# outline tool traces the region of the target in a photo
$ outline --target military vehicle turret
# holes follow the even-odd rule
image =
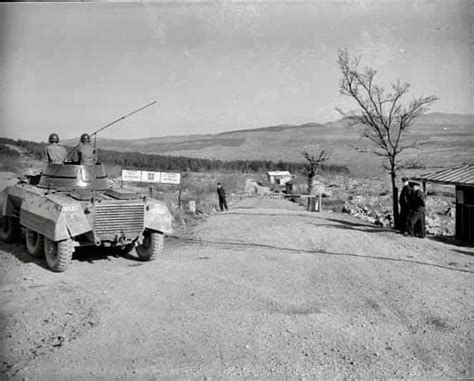
[[[26,242],[26,249],[33,257],[40,257],[44,255],[48,266],[53,272],[64,272],[70,264],[75,247],[91,245],[120,248],[127,251],[135,247],[139,259],[147,261],[156,259],[163,252],[164,234],[172,232],[172,217],[165,203],[161,201],[142,195],[130,189],[111,186],[103,164],[87,165],[65,163],[61,164],[48,164],[42,174],[8,187],[2,193],[0,208],[3,225],[0,231],[0,238],[8,242],[19,241],[23,228]]]

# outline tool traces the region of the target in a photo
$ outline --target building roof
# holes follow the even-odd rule
[[[290,172],[288,171],[269,171],[266,173],[270,176],[292,176]]]
[[[415,180],[425,181],[435,183],[454,185],[474,186],[474,165],[464,165],[464,166],[446,169],[434,172],[429,173],[413,178]]]

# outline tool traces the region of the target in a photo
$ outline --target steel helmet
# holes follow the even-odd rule
[[[91,141],[89,134],[85,133],[81,135],[80,141],[83,143],[90,143]]]
[[[49,143],[59,143],[59,139],[60,141],[58,134],[54,133],[51,133],[49,136],[49,140],[48,138]]]

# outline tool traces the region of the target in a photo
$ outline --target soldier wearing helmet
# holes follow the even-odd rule
[[[60,139],[57,133],[51,133],[48,140],[49,144],[45,150],[46,159],[48,163],[57,164],[62,164],[67,156],[67,152],[65,148],[59,144]]]
[[[96,151],[91,144],[91,139],[88,133],[83,133],[80,138],[80,143],[74,152],[73,161],[79,164],[88,165],[92,165],[96,163]]]

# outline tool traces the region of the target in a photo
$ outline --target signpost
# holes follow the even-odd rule
[[[130,170],[122,169],[121,181],[138,182],[156,183],[165,184],[172,184],[177,185],[181,184],[181,173],[163,172],[148,171],[134,170]]]
[[[173,173],[165,172],[161,172],[161,183],[164,184],[172,184],[179,185],[181,182],[181,174],[179,173]]]
[[[133,182],[142,182],[149,183],[150,197],[153,197],[153,189],[152,184],[155,183],[162,184],[181,185],[181,173],[165,172],[146,171],[136,170],[130,170],[122,169],[122,173],[121,177],[122,185],[124,181]],[[180,189],[178,199],[178,204],[180,204],[181,188]]]
[[[140,182],[141,180],[141,171],[133,170],[122,170],[122,174],[121,179],[123,183],[123,181],[136,182]]]

